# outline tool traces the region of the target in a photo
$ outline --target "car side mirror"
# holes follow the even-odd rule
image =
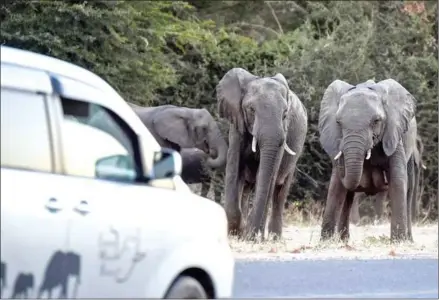
[[[102,179],[122,181],[135,181],[137,176],[136,169],[133,161],[131,156],[125,155],[112,155],[110,156],[104,157],[97,160],[95,164],[95,177]]]
[[[179,153],[173,149],[165,148],[161,148],[161,151],[154,152],[153,173],[153,179],[160,179],[173,178],[173,177],[181,174],[182,168],[182,159]]]

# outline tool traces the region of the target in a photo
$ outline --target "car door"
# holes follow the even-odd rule
[[[52,137],[53,127],[50,119],[51,113],[50,101],[51,85],[48,75],[43,72],[2,63],[1,68],[1,298],[24,298],[47,297],[51,293],[51,288],[57,286],[57,275],[62,268],[60,259],[68,248],[68,209],[65,195],[68,194],[68,189],[61,185],[58,175],[54,174],[58,166]]]
[[[136,182],[139,166],[139,150],[134,132],[130,128],[115,112],[92,101],[93,96],[105,99],[105,95],[89,86],[85,86],[81,83],[58,79],[62,85],[71,85],[66,90],[75,91],[78,95],[61,96],[59,100],[63,165],[63,171],[75,192],[69,198],[74,207],[71,211],[71,225],[69,229],[69,239],[70,251],[75,254],[80,266],[80,271],[72,275],[68,287],[67,297],[86,298],[136,298],[145,297],[145,284],[149,276],[153,276],[153,270],[148,267],[155,259],[153,251],[156,244],[147,244],[145,228],[154,229],[153,219],[148,218],[148,212],[143,213],[142,203],[149,199],[129,198],[124,194],[122,187],[141,186]],[[154,194],[155,188],[150,188],[152,198],[158,198]]]

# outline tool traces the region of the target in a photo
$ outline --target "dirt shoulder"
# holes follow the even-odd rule
[[[438,258],[438,222],[427,225],[414,225],[413,229],[414,243],[391,244],[389,239],[390,235],[390,224],[372,225],[360,226],[350,225],[351,235],[350,241],[346,244],[336,240],[323,243],[319,243],[320,233],[320,225],[309,226],[291,225],[284,227],[283,235],[283,239],[277,242],[271,241],[255,243],[244,242],[231,238],[230,243],[236,259],[267,260],[275,259],[300,260],[343,259],[397,259]]]

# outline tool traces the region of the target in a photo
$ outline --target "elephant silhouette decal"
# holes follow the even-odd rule
[[[32,291],[34,287],[34,275],[30,273],[19,273],[15,281],[13,291],[11,297],[12,298],[28,298],[28,295],[29,289]]]
[[[51,257],[46,267],[43,280],[38,292],[38,299],[46,292],[48,293],[48,298],[51,298],[53,289],[61,286],[61,292],[59,298],[76,298],[77,290],[78,286],[80,283],[81,258],[78,254],[71,252],[65,252],[58,250]],[[76,277],[75,283],[72,294],[68,296],[68,284],[70,275]]]
[[[7,267],[6,263],[2,261],[1,263],[0,270],[0,297],[2,297],[3,291],[6,286],[6,277]]]
[[[101,276],[109,276],[114,278],[117,283],[122,283],[128,280],[131,275],[136,264],[142,260],[147,255],[143,252],[139,251],[140,245],[140,231],[137,229],[135,236],[130,236],[124,239],[122,246],[120,241],[119,232],[110,226],[109,233],[105,235],[101,233],[99,239],[99,245],[100,251],[99,256],[101,263],[100,272]]]

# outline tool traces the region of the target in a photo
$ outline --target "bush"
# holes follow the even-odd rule
[[[406,87],[418,100],[417,113],[419,132],[425,145],[424,160],[428,168],[425,172],[424,208],[433,205],[432,219],[437,217],[437,197],[438,176],[437,85],[438,72],[437,49],[437,3],[426,2],[356,1],[283,1],[270,2],[270,7],[263,1],[243,3],[236,1],[220,1],[216,2],[190,1],[195,7],[181,1],[168,2],[150,1],[94,1],[42,1],[16,2],[2,5],[1,11],[1,27],[2,43],[61,58],[90,69],[108,81],[128,100],[139,104],[150,105],[173,104],[191,107],[205,107],[217,118],[215,86],[225,73],[233,67],[242,67],[257,75],[273,75],[281,71],[287,78],[291,88],[308,108],[309,129],[304,152],[298,163],[298,170],[289,200],[309,198],[320,200],[325,199],[330,169],[330,160],[320,146],[317,129],[318,113],[323,92],[332,81],[338,78],[354,84],[370,79],[379,80],[392,77]],[[221,127],[227,135],[227,123],[221,120]],[[213,17],[218,23],[203,19]],[[291,21],[291,13],[296,17]]]

